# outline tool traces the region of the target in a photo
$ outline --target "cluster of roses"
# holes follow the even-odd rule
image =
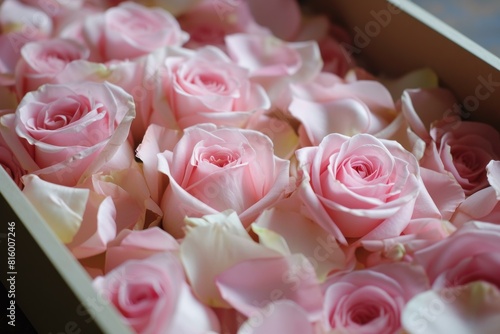
[[[138,2],[103,1],[7,0],[0,6],[0,162],[54,232],[94,279],[94,287],[114,306],[133,329],[141,333],[395,333],[403,329],[410,333],[442,333],[443,328],[455,333],[489,333],[499,328],[500,294],[500,162],[500,134],[489,125],[461,120],[452,93],[438,86],[436,75],[426,68],[394,80],[378,78],[358,67],[342,44],[350,42],[347,34],[320,15],[302,13],[296,1],[238,1],[216,0],[190,1],[144,1],[159,7],[147,7]]]

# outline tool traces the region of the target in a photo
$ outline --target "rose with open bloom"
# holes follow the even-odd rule
[[[71,40],[59,38],[55,38],[47,40],[27,43],[21,50],[21,57],[16,67],[16,92],[21,99],[27,92],[36,90],[40,86],[46,83],[53,83],[54,77],[66,68],[67,64],[75,60],[82,59],[86,59],[89,55],[89,50],[83,46]]]
[[[0,8],[0,50],[3,50],[0,54],[0,85],[13,85],[15,82],[15,70],[17,62],[21,56],[20,51],[23,46],[28,42],[46,39],[53,33],[53,23],[49,16],[39,9],[26,5],[19,1],[2,1]]]
[[[348,238],[381,239],[398,236],[407,226],[412,216],[420,187],[418,162],[415,157],[395,141],[378,139],[371,135],[361,134],[350,137],[338,134],[332,134],[325,137],[317,147],[308,147],[297,150],[296,154],[303,179],[299,190],[304,203],[313,219],[342,243],[346,243]]]
[[[183,236],[184,217],[198,217],[223,211],[229,209],[236,211],[244,225],[248,226],[263,210],[285,196],[290,189],[289,162],[274,156],[272,142],[268,137],[257,131],[234,128],[218,128],[212,124],[203,124],[185,129],[183,136],[172,148],[158,153],[158,163],[153,159],[154,166],[159,166],[160,172],[168,176],[169,182],[161,201],[161,207],[164,213],[163,227],[175,237]],[[139,151],[140,156],[156,155],[154,146],[159,142],[166,147],[171,146],[165,143],[165,139],[158,138],[157,142],[141,144]],[[162,136],[171,141],[178,138],[168,139],[168,132]],[[145,162],[150,160],[144,157]]]
[[[208,45],[216,46],[224,50],[225,48],[224,36],[236,33],[264,33],[268,32],[267,28],[258,25],[255,21],[249,7],[249,2],[242,1],[230,2],[223,1],[215,3],[211,0],[202,0],[195,6],[180,16],[178,18],[181,28],[189,34],[190,40],[183,46],[194,49]]]
[[[494,128],[488,124],[476,122],[463,121],[450,124],[446,122],[441,122],[432,127],[430,134],[435,142],[428,147],[421,161],[421,165],[428,168],[442,172],[450,172],[463,189],[466,197],[488,186],[488,181],[486,175],[486,165],[492,160],[496,160],[500,159],[500,151],[498,144],[500,141],[500,133]]]
[[[166,10],[159,8],[150,8],[131,2],[124,2],[117,6],[110,8],[104,12],[88,16],[83,25],[83,33],[91,51],[91,60],[100,61],[131,59],[147,54],[159,48],[171,45],[180,46],[189,37],[181,29],[176,19]]]
[[[181,333],[206,333],[219,330],[219,323],[213,311],[198,301],[193,295],[188,284],[185,279],[182,267],[175,255],[167,252],[154,255],[143,260],[129,260],[105,275],[96,278],[93,283],[94,287],[107,300],[114,305],[121,314],[125,322],[139,333],[170,333],[174,334]]]
[[[493,268],[497,268],[500,264],[500,226],[494,224],[472,221],[465,224],[449,237],[438,242],[415,253],[415,260],[424,267],[434,288],[438,289],[462,285],[478,280],[483,280],[495,285],[500,288],[500,279],[496,272]]]
[[[249,118],[254,112],[269,108],[270,104],[267,94],[261,86],[250,81],[248,70],[233,63],[220,49],[213,47],[204,47],[195,52],[187,50],[178,55],[171,54],[165,59],[166,72],[162,79],[163,83],[163,93],[171,108],[162,108],[159,113],[172,111],[168,118],[176,121],[180,128],[185,128],[196,124],[210,122],[218,125],[235,126],[241,127],[245,125]]]
[[[379,334],[384,333],[388,334],[397,333],[401,326],[400,318],[405,305],[413,296],[427,290],[429,286],[425,273],[422,268],[404,263],[395,263],[393,264],[383,264],[369,269],[354,271],[344,275],[330,278],[326,288],[322,323],[325,329],[340,333]]]
[[[135,115],[135,110],[132,97],[121,88],[107,83],[84,82],[64,85],[46,84],[36,91],[27,94],[20,103],[15,113],[2,116],[0,130],[3,136],[24,169],[54,183],[73,186],[83,177],[93,174],[105,166],[117,166],[121,169],[127,168],[133,160],[133,153],[126,140],[129,133],[130,125]]]

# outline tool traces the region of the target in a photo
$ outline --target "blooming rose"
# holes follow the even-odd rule
[[[398,236],[408,224],[412,216],[420,185],[418,164],[414,156],[395,141],[383,140],[367,134],[359,134],[349,138],[339,134],[332,134],[325,137],[317,147],[306,147],[295,152],[304,179],[299,190],[305,204],[314,220],[341,242],[346,243],[348,238],[381,239]]]
[[[67,64],[74,60],[87,58],[90,51],[83,46],[70,40],[54,38],[54,39],[28,43],[21,50],[21,57],[16,67],[16,92],[21,99],[27,92],[36,90],[40,86],[46,83],[51,83],[53,78],[66,67]]]
[[[269,32],[266,28],[259,26],[254,20],[250,11],[248,2],[242,1],[229,2],[225,1],[215,2],[211,0],[204,0],[178,18],[181,28],[188,33],[190,38],[185,47],[192,48],[196,48],[208,45],[216,46],[223,49],[225,48],[225,44],[224,39],[226,35],[237,33],[258,33]]]
[[[354,271],[341,276],[335,276],[331,278],[326,289],[323,313],[323,325],[326,330],[342,333],[368,333],[372,334],[381,333],[397,333],[401,326],[400,318],[405,305],[413,296],[428,289],[428,282],[424,272],[421,267],[409,265],[405,263],[396,263],[392,264],[383,264],[369,269]]]
[[[4,138],[23,167],[30,173],[34,173],[51,182],[66,185],[75,185],[79,180],[97,171],[106,165],[110,166],[114,163],[122,169],[130,165],[133,154],[127,141],[130,125],[135,115],[132,97],[119,87],[106,83],[97,83],[84,82],[75,84],[58,85],[46,84],[36,91],[28,93],[19,104],[15,114],[4,115],[0,120],[2,124],[0,129]]]
[[[476,122],[465,121],[450,123],[443,121],[433,126],[430,131],[430,135],[434,141],[429,145],[423,157],[420,162],[421,166],[441,172],[450,172],[464,190],[466,197],[488,186],[486,174],[486,165],[492,160],[500,160],[500,149],[497,144],[500,142],[500,133],[489,124]]]
[[[498,268],[500,264],[500,226],[488,223],[473,221],[465,224],[454,233],[447,238],[440,241],[415,253],[415,260],[424,267],[433,287],[437,289],[462,285],[478,280],[483,280],[495,285],[500,288],[500,278],[497,273],[493,268]]]
[[[14,78],[16,64],[20,57],[20,49],[28,42],[40,40],[47,38],[52,33],[53,25],[52,21],[49,16],[36,8],[24,4],[19,1],[4,1],[0,6],[0,50],[3,50],[0,54],[0,85],[11,85],[15,83],[15,76]]]
[[[134,58],[147,54],[159,48],[171,45],[180,45],[187,39],[187,35],[182,32],[176,19],[168,12],[159,8],[150,8],[131,2],[124,2],[118,6],[109,8],[106,12],[87,17],[83,26],[83,33],[91,50],[91,60],[100,61],[106,61],[116,59],[120,60]]]
[[[169,177],[169,183],[163,195],[161,206],[164,213],[163,227],[175,237],[181,236],[184,216],[198,217],[208,214],[212,214],[229,209],[236,211],[245,226],[249,225],[263,210],[287,194],[290,189],[289,162],[276,157],[273,153],[272,143],[269,138],[257,131],[232,128],[218,128],[212,124],[205,124],[185,129],[183,136],[175,145],[172,150],[167,149],[158,155],[158,169]],[[146,155],[147,146],[140,146],[141,156]],[[165,148],[170,145],[162,144]],[[165,141],[159,138],[158,142]]]
[[[127,261],[104,276],[97,277],[92,284],[101,295],[116,307],[121,314],[125,322],[133,328],[137,333],[206,333],[210,331],[218,331],[219,325],[216,317],[213,311],[195,299],[185,279],[182,267],[176,257],[169,253],[161,253],[144,259]]]
[[[207,47],[194,52],[189,52],[182,56],[168,56],[165,62],[167,71],[163,79],[164,92],[174,117],[181,129],[197,124],[209,122],[219,125],[243,126],[251,115],[256,111],[269,108],[270,104],[267,95],[261,86],[250,81],[248,70],[242,68],[235,64],[219,49],[212,47]]]

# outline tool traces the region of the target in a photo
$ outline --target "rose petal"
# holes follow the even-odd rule
[[[240,262],[221,273],[215,280],[222,297],[240,312],[250,317],[261,308],[274,301],[284,299],[293,301],[299,305],[307,312],[309,320],[313,321],[318,320],[322,307],[322,293],[313,268],[309,261],[301,253],[285,257],[262,259],[252,259]]]
[[[81,227],[90,193],[88,189],[81,189],[62,186],[47,182],[34,175],[26,175],[23,180],[25,186],[23,190],[24,194],[37,210],[60,240],[66,244],[71,242]]]

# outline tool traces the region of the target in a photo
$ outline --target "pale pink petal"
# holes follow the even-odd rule
[[[496,161],[492,160],[486,167],[487,171],[487,175],[489,184],[494,188],[496,193],[497,199],[500,199],[500,161]]]
[[[443,333],[466,334],[473,333],[496,334],[500,325],[500,292],[497,287],[485,282],[478,281],[465,286],[448,288],[424,292],[414,297],[406,306],[402,314],[402,324],[405,331],[411,334],[418,333],[427,333],[434,334]]]
[[[111,197],[105,197],[91,191],[83,219],[82,225],[73,239],[67,246],[76,258],[83,258],[93,256],[102,253],[106,250],[107,243],[116,237],[116,209]]]
[[[461,226],[466,223],[472,220],[480,220],[498,223],[500,223],[500,204],[496,196],[496,190],[492,187],[487,187],[467,197],[459,206],[454,213],[450,220],[452,222],[457,226]]]
[[[321,104],[297,98],[293,98],[292,102],[289,107],[290,113],[300,121],[309,139],[313,145],[318,145],[325,136],[332,133],[339,133],[347,135],[353,135],[358,133],[367,132],[371,125],[372,118],[369,111],[366,106],[355,100],[346,99],[342,99],[327,103]]]
[[[213,310],[196,299],[191,290],[190,286],[185,281],[180,288],[180,295],[177,303],[176,308],[171,320],[168,333],[175,334],[181,334],[204,333],[208,334],[220,331],[220,324]]]
[[[180,137],[180,133],[176,131],[167,129],[154,124],[151,124],[148,128],[143,138],[142,143],[138,146],[136,155],[143,163],[144,176],[147,184],[150,190],[152,199],[157,203],[160,203],[161,197],[166,187],[167,181],[165,177],[158,170],[158,159],[157,154],[165,151],[166,150],[173,150]]]
[[[409,89],[404,92],[401,98],[402,102],[402,111],[414,132],[421,138],[427,142],[431,140],[429,133],[431,123],[437,120],[440,120],[452,124],[460,120],[460,115],[457,111],[458,106],[455,98],[450,91],[442,88],[432,88],[428,89]]]
[[[279,257],[280,254],[253,241],[245,231],[241,223],[237,220],[237,224],[231,224],[234,220],[226,221],[226,214],[222,213],[213,217],[216,221],[199,226],[189,230],[181,244],[180,251],[180,256],[184,266],[186,273],[195,293],[201,301],[211,306],[219,306],[228,307],[227,302],[223,300],[215,285],[215,278],[221,273],[232,266],[245,260],[256,258],[262,258]],[[231,215],[235,215],[234,211]]]
[[[438,87],[438,78],[437,73],[433,70],[429,68],[422,68],[407,73],[400,77],[395,79],[389,78],[379,78],[380,82],[389,90],[394,101],[399,100],[402,96],[403,92],[408,89],[419,89],[426,88],[424,89],[434,88]]]
[[[84,214],[89,196],[89,189],[84,189],[72,188],[54,184],[44,181],[35,175],[26,175],[23,179],[24,186],[23,193],[37,210],[38,212],[61,241],[67,244],[71,242],[81,227],[84,219]]]
[[[279,208],[264,211],[252,227],[258,226],[268,229],[281,236],[286,246],[290,253],[300,253],[307,257],[313,266],[319,279],[323,280],[330,272],[342,269],[346,266],[346,259],[344,253],[333,237],[307,217],[296,211],[300,204],[295,201],[286,200],[281,203]]]
[[[311,323],[307,317],[307,313],[302,308],[292,301],[288,300],[278,300],[269,304],[248,319],[240,328],[236,334],[269,334],[276,333],[299,334],[313,334],[315,332]]]
[[[320,286],[311,263],[301,253],[284,257],[261,259],[253,259],[240,262],[218,275],[216,279],[217,286],[223,298],[232,306],[244,314],[250,317],[269,302],[283,299],[292,300],[303,308],[308,315],[308,319],[312,321],[318,320],[322,307],[323,299]]]
[[[274,155],[283,159],[288,159],[293,155],[299,144],[299,138],[294,129],[286,119],[260,114],[253,115],[246,126],[246,128],[259,131],[266,135],[272,140],[274,147]]]
[[[465,195],[462,188],[450,174],[446,173],[439,173],[430,169],[422,168],[420,170],[423,182],[430,196],[439,210],[440,213],[443,219],[450,219],[459,205],[464,201]]]
[[[157,227],[153,227],[142,230],[135,231],[131,230],[124,230],[119,233],[115,239],[108,244],[106,255],[105,272],[108,272],[117,267],[122,263],[130,259],[140,259],[148,257],[156,253],[171,251],[174,252],[178,251],[179,245],[173,237],[164,231]]]

